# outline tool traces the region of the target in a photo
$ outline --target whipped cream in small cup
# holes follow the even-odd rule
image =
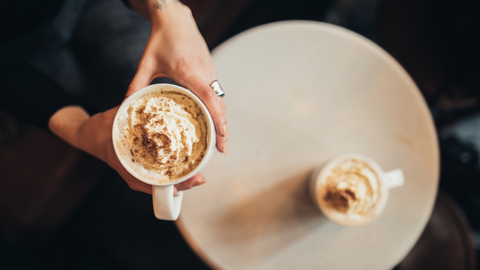
[[[309,189],[313,201],[328,218],[337,224],[349,227],[362,225],[370,222],[380,215],[385,208],[388,200],[389,192],[389,188],[391,188],[403,185],[403,172],[399,169],[385,173],[376,162],[365,156],[357,154],[347,154],[333,159],[323,166],[319,168],[311,175]]]

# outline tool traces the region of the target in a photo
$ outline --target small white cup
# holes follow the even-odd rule
[[[181,208],[183,195],[183,191],[178,191],[177,196],[173,196],[174,189],[174,185],[184,181],[196,174],[205,167],[213,154],[215,148],[216,140],[214,123],[210,113],[201,100],[190,91],[177,85],[169,84],[153,84],[139,90],[127,98],[122,104],[116,114],[113,125],[112,134],[112,138],[114,147],[117,157],[126,170],[137,179],[152,186],[152,195],[154,212],[157,219],[168,220],[175,220],[178,218]],[[128,156],[121,149],[118,144],[123,143],[120,139],[118,126],[119,118],[126,113],[130,105],[134,103],[143,96],[150,93],[159,91],[169,91],[181,93],[195,101],[204,114],[207,126],[207,146],[205,154],[203,158],[196,168],[189,173],[177,179],[173,179],[166,183],[160,183],[142,176],[129,166],[121,155]]]
[[[388,200],[389,193],[389,189],[402,186],[404,183],[403,171],[400,169],[396,169],[385,173],[378,164],[373,160],[363,155],[350,153],[332,159],[325,164],[314,169],[310,176],[308,186],[309,193],[313,203],[321,210],[324,215],[332,221],[342,226],[351,227],[365,224],[373,220],[381,214],[385,207]],[[377,203],[374,215],[369,216],[357,221],[353,220],[340,220],[334,213],[335,211],[331,209],[327,209],[323,199],[319,197],[317,190],[325,183],[327,177],[336,166],[341,162],[351,158],[365,162],[366,162],[375,173],[381,182],[381,186],[380,186],[382,197]]]

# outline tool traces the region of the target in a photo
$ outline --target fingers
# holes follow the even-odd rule
[[[205,183],[206,182],[202,174],[200,173],[197,174],[191,178],[183,182],[176,185],[175,186],[178,191],[189,189],[195,186],[197,186]]]
[[[130,188],[133,190],[141,192],[152,195],[152,186],[142,182],[136,179],[132,180],[134,181],[126,181]]]
[[[154,72],[153,66],[149,64],[145,61],[142,59],[140,62],[138,69],[131,83],[126,94],[126,98],[127,97],[131,95],[138,90],[144,87],[148,86],[155,76],[154,77],[153,70]]]
[[[216,95],[216,94],[208,85],[205,87],[203,87],[199,94],[200,99],[205,103],[211,114],[215,125],[216,134],[217,138],[217,143],[216,145],[218,150],[226,155],[228,150],[227,144],[228,136],[228,131],[226,117],[226,112],[225,105],[222,98]]]
[[[152,186],[141,181],[135,178],[129,173],[125,170],[121,171],[119,171],[119,172],[122,177],[126,182],[131,189],[136,191],[143,192],[148,194],[152,194]]]
[[[152,194],[152,186],[141,181],[137,179],[128,172],[123,166],[120,162],[115,154],[113,149],[113,145],[111,145],[111,149],[107,150],[110,152],[110,158],[109,158],[107,163],[118,172],[118,173],[125,181],[131,189],[136,191],[143,192],[148,194]],[[112,110],[105,112],[110,114]]]
[[[228,147],[227,149],[228,132],[226,116],[226,110],[224,102],[222,98],[216,95],[215,91],[210,87],[209,83],[202,82],[201,80],[194,80],[190,79],[189,81],[185,83],[187,88],[191,90],[195,94],[203,101],[212,116],[215,126],[216,133],[217,137],[217,150],[226,154]]]
[[[226,155],[227,155],[228,151],[227,141],[228,139],[228,134],[227,137],[223,137],[217,134],[216,137],[216,146],[219,151]]]

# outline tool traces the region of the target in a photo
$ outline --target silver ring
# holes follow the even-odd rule
[[[224,90],[223,92],[222,88],[217,80],[213,81],[210,85],[210,86],[217,95],[221,97],[225,95]]]

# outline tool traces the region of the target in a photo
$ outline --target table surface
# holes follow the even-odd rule
[[[182,212],[177,225],[191,247],[212,267],[218,269],[390,269],[404,257],[419,237],[431,213],[437,191],[439,171],[439,151],[434,125],[427,107],[416,85],[395,60],[372,42],[348,30],[319,22],[294,21],[269,24],[249,30],[228,40],[213,52],[213,59],[218,71],[218,78],[226,93],[225,99],[230,138],[228,156],[216,153],[204,171],[208,183],[185,193]],[[363,154],[376,160],[385,171],[401,168],[405,176],[405,186],[391,190],[385,211],[372,223],[357,228],[345,228],[328,221],[314,206],[307,195],[306,181],[313,168],[335,156],[350,152]]]

